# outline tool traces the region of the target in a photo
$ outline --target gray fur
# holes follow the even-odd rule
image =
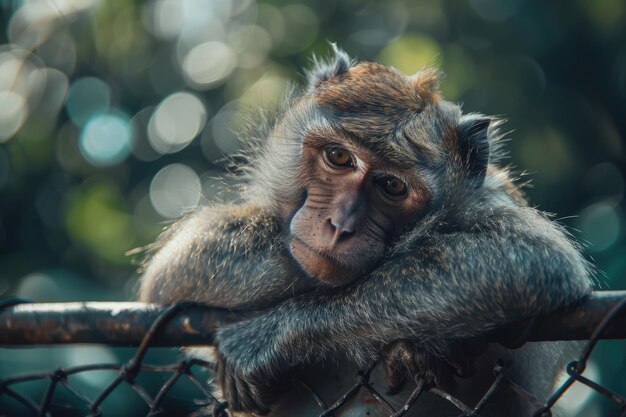
[[[283,381],[292,367],[341,357],[360,367],[379,357],[384,348],[396,340],[411,339],[419,357],[432,358],[420,363],[440,363],[456,342],[483,334],[509,322],[547,312],[579,301],[591,291],[590,269],[566,231],[539,211],[528,206],[505,170],[497,167],[500,148],[499,120],[478,115],[461,115],[459,107],[430,94],[414,101],[416,108],[404,115],[395,110],[390,115],[399,120],[376,131],[381,122],[360,121],[358,101],[346,115],[338,108],[329,113],[317,105],[314,94],[323,82],[350,71],[352,64],[346,54],[336,49],[333,61],[317,65],[309,74],[309,92],[300,97],[291,94],[275,119],[266,119],[246,153],[248,186],[239,204],[200,208],[173,226],[155,246],[155,253],[144,274],[140,295],[141,300],[163,303],[194,299],[220,308],[265,309],[257,317],[219,329],[217,340],[222,369],[222,388],[234,409],[259,410],[268,408],[273,387]],[[357,281],[340,288],[323,287],[302,272],[286,250],[290,215],[303,202],[303,181],[298,172],[304,131],[331,136],[337,127],[354,132],[371,132],[371,136],[358,136],[365,146],[419,174],[432,194],[427,213],[415,218],[410,229],[389,244],[381,264]],[[521,379],[527,378],[528,370],[517,368]],[[369,102],[363,107],[369,111],[379,104]],[[392,73],[384,81],[388,84],[398,74]],[[550,386],[543,382],[542,396]],[[547,373],[537,380],[550,381]],[[433,384],[439,381],[433,370]],[[554,348],[547,358],[559,352]]]

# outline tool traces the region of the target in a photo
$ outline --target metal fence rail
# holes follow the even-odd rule
[[[213,371],[214,363],[196,359],[185,359],[169,365],[152,365],[144,363],[146,352],[152,347],[206,345],[212,343],[214,330],[220,325],[245,318],[244,314],[187,303],[167,307],[140,303],[25,303],[19,300],[6,300],[0,303],[0,345],[16,346],[80,343],[97,343],[115,346],[137,346],[136,354],[125,364],[95,364],[13,376],[0,380],[0,399],[4,396],[9,397],[35,416],[52,416],[55,393],[62,387],[85,407],[89,416],[102,416],[101,403],[122,384],[130,386],[149,407],[148,416],[163,415],[162,402],[179,379],[186,378],[196,386],[203,399],[195,408],[210,406],[213,416],[228,416],[228,405],[213,396],[210,385],[194,371],[204,368]],[[574,383],[582,383],[616,403],[626,415],[626,398],[590,380],[582,375],[589,357],[599,339],[626,339],[626,291],[603,291],[595,293],[577,307],[537,317],[531,321],[514,323],[483,337],[486,341],[512,345],[527,341],[588,340],[579,357],[567,365],[568,379],[547,399],[538,399],[506,377],[508,364],[501,362],[496,364],[493,384],[475,405],[468,406],[449,393],[428,385],[425,379],[417,379],[415,388],[405,404],[396,409],[370,384],[370,376],[376,364],[360,372],[354,385],[330,405],[306,381],[300,381],[310,392],[320,407],[320,416],[329,416],[348,404],[362,389],[369,391],[374,399],[388,407],[390,416],[397,417],[404,415],[413,407],[422,393],[427,391],[446,399],[465,416],[478,416],[495,392],[508,385],[518,396],[536,406],[536,416],[550,415],[553,406]],[[93,399],[87,397],[69,381],[69,376],[89,371],[103,369],[117,371],[116,377]],[[136,381],[138,374],[164,371],[170,375],[156,393],[150,393]],[[43,399],[37,402],[20,393],[16,388],[20,383],[47,379],[47,389]]]

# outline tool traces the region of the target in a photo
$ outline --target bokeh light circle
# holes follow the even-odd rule
[[[171,164],[161,169],[154,177],[150,185],[150,200],[154,208],[161,216],[172,219],[179,217],[188,209],[197,205],[200,199],[201,193],[201,182],[199,176],[189,166],[182,164]]]
[[[612,201],[608,200],[595,203],[583,209],[578,220],[578,228],[582,234],[582,236],[589,244],[587,248],[588,251],[594,253],[605,251],[615,244],[622,233],[622,220]]]
[[[150,144],[147,135],[148,125],[154,109],[152,105],[137,112],[131,119],[131,126],[133,130],[132,152],[135,157],[142,161],[153,161],[162,156],[162,155],[154,150]]]
[[[231,47],[223,42],[215,41],[209,41],[196,46],[187,53],[182,63],[182,69],[188,83],[196,87],[207,89],[218,85],[233,71],[237,64],[237,58]]]
[[[178,0],[158,0],[148,4],[144,10],[144,24],[149,31],[156,36],[162,39],[175,39],[180,33],[184,26],[183,2]]]
[[[91,346],[80,346],[70,346],[61,351],[64,360],[61,363],[68,367],[84,366],[93,364],[94,358],[98,358],[98,361],[105,363],[117,363],[119,359],[111,348],[104,346],[91,345]],[[82,372],[75,375],[76,381],[86,385],[93,390],[99,390],[103,386],[110,382],[111,374],[107,371],[96,371],[94,372]]]
[[[94,113],[104,113],[108,111],[111,103],[111,95],[110,86],[100,79],[92,77],[85,77],[73,82],[68,92],[66,108],[69,116],[73,123],[79,126],[83,126],[90,118]]]
[[[94,166],[105,166],[114,165],[125,159],[129,154],[131,149],[132,131],[129,118],[126,115],[116,112],[105,114],[95,114],[87,123],[80,134],[79,145],[80,151],[84,158]]]
[[[233,153],[240,149],[241,144],[237,139],[235,132],[237,128],[237,123],[241,121],[240,100],[233,100],[222,107],[213,118],[210,125],[211,126],[212,140],[219,150],[219,154],[214,154],[210,156],[219,158]]]
[[[59,294],[60,290],[59,286],[51,276],[42,272],[34,272],[27,275],[20,280],[19,285],[16,290],[16,296],[38,301],[51,301]]]
[[[207,115],[207,111],[202,101],[192,94],[184,92],[179,92],[166,97],[159,105],[153,114],[148,124],[148,139],[150,144],[154,150],[161,154],[173,153],[179,151],[187,146],[201,131],[206,123]]]
[[[257,67],[264,63],[272,47],[272,40],[271,36],[266,29],[256,25],[248,25],[240,28],[229,37],[229,42],[233,47],[237,53],[237,66],[241,68],[252,69]]]
[[[437,61],[443,64],[443,58],[440,44],[433,38],[429,36],[421,34],[408,33],[396,39],[385,47],[379,54],[378,61],[386,65],[392,66],[407,74],[411,74],[425,67],[433,65]]]
[[[20,94],[12,91],[0,91],[0,144],[11,138],[22,126],[28,114],[28,109],[26,101]]]

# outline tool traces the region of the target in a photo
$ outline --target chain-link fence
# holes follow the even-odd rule
[[[19,415],[46,416],[80,415],[103,416],[102,404],[116,390],[125,385],[131,388],[148,407],[147,416],[169,415],[163,405],[175,384],[186,378],[197,390],[189,393],[187,412],[199,411],[215,416],[230,416],[227,404],[214,395],[210,380],[203,371],[213,373],[215,366],[214,362],[193,358],[187,358],[171,364],[157,365],[146,363],[145,358],[149,349],[161,346],[187,346],[211,344],[214,330],[221,324],[240,319],[236,313],[187,303],[166,307],[134,303],[78,303],[32,304],[19,300],[6,300],[0,304],[0,345],[10,346],[41,345],[64,343],[102,343],[114,346],[138,346],[133,356],[124,364],[92,364],[12,376],[0,380],[0,399],[10,399],[21,411]],[[535,409],[534,416],[550,416],[553,408],[571,386],[577,383],[585,385],[618,405],[622,416],[626,415],[626,398],[583,375],[590,355],[600,339],[626,338],[626,292],[597,292],[575,308],[538,317],[526,322],[515,323],[483,337],[483,341],[516,344],[528,341],[587,340],[579,356],[566,366],[567,378],[548,398],[537,398],[509,377],[510,362],[499,360],[495,363],[492,383],[476,403],[468,405],[452,394],[429,384],[425,378],[417,377],[412,391],[401,405],[394,405],[370,379],[378,363],[358,372],[354,383],[331,399],[325,399],[318,388],[296,372],[293,378],[311,397],[319,409],[319,417],[335,416],[348,407],[354,407],[356,397],[367,391],[369,399],[390,416],[398,417],[414,411],[424,393],[442,398],[459,411],[461,416],[479,416],[495,394],[506,388],[520,400],[530,404]],[[72,382],[72,376],[95,370],[115,371],[115,377],[100,390],[96,398],[91,398]],[[20,392],[19,385],[34,381],[45,381],[47,385],[43,398],[38,401]],[[139,376],[151,373],[168,375],[157,390],[147,389],[139,380]],[[83,408],[71,412],[55,403],[62,390],[64,397],[69,396]],[[301,415],[297,409],[292,415]]]

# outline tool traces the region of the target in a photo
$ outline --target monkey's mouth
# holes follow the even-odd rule
[[[358,268],[352,268],[342,263],[333,255],[315,249],[297,237],[293,237],[289,246],[290,251],[292,255],[306,273],[331,286],[341,286],[353,281],[363,274]]]

